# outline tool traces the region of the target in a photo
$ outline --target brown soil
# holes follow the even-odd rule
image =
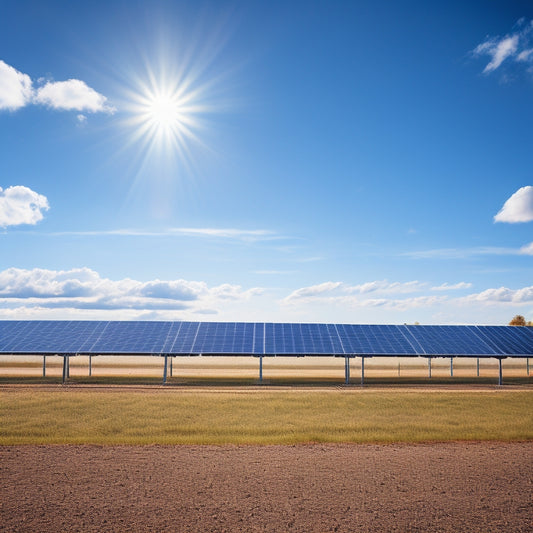
[[[149,446],[145,447],[51,446],[13,446],[0,448],[0,531],[272,531],[317,532],[340,531],[499,531],[518,532],[533,531],[533,443],[446,443],[421,445],[387,445],[213,446]]]

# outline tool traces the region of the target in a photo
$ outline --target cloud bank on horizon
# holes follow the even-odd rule
[[[227,320],[233,319],[225,312],[228,307],[254,301],[260,306],[269,290],[263,287],[244,289],[239,285],[224,284],[210,287],[204,282],[179,279],[140,281],[128,278],[115,281],[101,277],[94,269],[80,268],[64,271],[10,268],[0,272],[0,318],[16,318],[22,316],[37,318],[56,318],[66,312],[73,318],[84,319],[106,316],[112,319],[175,319],[177,311],[182,319],[196,319],[200,316],[212,315]],[[288,308],[296,312],[295,316],[312,306],[335,306],[349,310],[370,308],[399,311],[444,307],[451,304],[463,307],[469,312],[496,305],[505,305],[513,309],[533,304],[533,286],[512,289],[507,287],[490,288],[479,292],[467,292],[473,285],[467,282],[434,286],[416,280],[402,283],[378,280],[352,286],[339,282],[326,282],[313,286],[299,288],[276,302],[280,310]],[[453,297],[442,293],[460,293]]]

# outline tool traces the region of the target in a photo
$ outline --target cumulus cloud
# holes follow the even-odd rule
[[[34,101],[39,104],[45,105],[54,109],[83,111],[90,112],[105,112],[112,113],[116,110],[107,104],[107,99],[93,89],[86,85],[83,81],[75,79],[57,82],[49,82],[35,91]]]
[[[33,91],[31,78],[27,75],[20,72],[0,59],[0,110],[5,109],[13,111],[25,106],[31,102]]]
[[[43,219],[43,212],[49,209],[48,201],[46,197],[24,186],[11,186],[4,190],[0,186],[0,227],[3,228],[16,225],[27,224],[33,225]]]
[[[0,306],[9,308],[37,306],[44,309],[111,310],[187,310],[203,312],[207,309],[212,310],[228,300],[243,301],[261,293],[261,289],[255,288],[244,290],[241,286],[226,284],[210,287],[204,282],[181,280],[152,280],[144,282],[127,278],[119,280],[104,279],[96,272],[88,268],[83,268],[60,271],[41,269],[28,270],[15,268],[11,268],[0,272]]]
[[[495,288],[491,288],[476,294],[469,295],[463,299],[469,302],[498,303],[523,304],[528,304],[533,302],[533,286],[516,289],[510,289],[506,287]]]
[[[533,221],[533,186],[525,186],[516,191],[505,203],[502,208],[494,217],[494,221],[497,222],[516,223]]]
[[[31,104],[40,105],[59,110],[71,110],[95,113],[100,112],[113,113],[116,109],[107,103],[107,98],[90,87],[85,82],[75,79],[64,81],[37,81],[38,87],[34,88],[30,76],[20,72],[0,59],[0,110],[4,109],[14,111]],[[78,115],[78,120],[82,123],[85,119],[85,115]]]
[[[517,29],[509,35],[493,37],[489,37],[483,42],[478,45],[472,52],[474,56],[489,56],[490,60],[483,70],[484,73],[488,74],[498,69],[504,61],[508,60],[524,63],[528,63],[533,61],[533,50],[531,46],[533,43],[533,20],[528,23],[522,18],[516,25]]]

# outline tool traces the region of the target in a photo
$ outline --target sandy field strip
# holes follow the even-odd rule
[[[533,443],[445,443],[413,445],[183,446],[20,446],[0,448],[0,531],[145,531],[274,532],[425,531],[520,532],[533,531]]]

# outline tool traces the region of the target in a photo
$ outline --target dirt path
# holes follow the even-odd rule
[[[0,448],[0,531],[262,531],[326,532],[331,531],[501,531],[518,532],[533,531],[533,443],[448,443],[444,444],[379,446],[371,445],[235,446],[111,447],[83,446],[20,446]]]

